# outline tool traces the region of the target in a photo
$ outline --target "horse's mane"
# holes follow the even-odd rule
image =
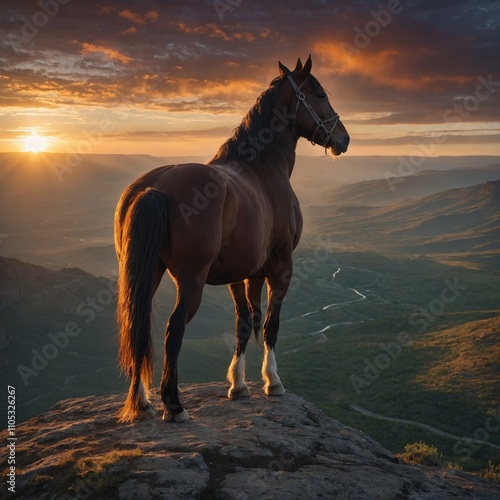
[[[234,129],[231,136],[225,143],[221,145],[217,153],[209,163],[225,163],[232,159],[236,159],[242,162],[250,164],[255,163],[259,156],[259,152],[257,148],[253,147],[252,154],[248,155],[248,148],[250,148],[253,141],[257,140],[258,135],[261,130],[269,127],[275,100],[280,90],[283,81],[283,77],[276,77],[271,83],[269,87],[258,97],[255,103],[243,118],[240,125]],[[246,153],[244,153],[245,145],[247,146]]]

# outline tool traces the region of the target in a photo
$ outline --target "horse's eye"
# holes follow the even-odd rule
[[[318,98],[322,99],[326,98],[326,93],[322,91],[317,94]]]

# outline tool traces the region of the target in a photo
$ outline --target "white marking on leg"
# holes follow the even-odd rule
[[[142,382],[140,382],[139,387],[139,402],[142,409],[139,412],[137,418],[141,420],[150,418],[154,417],[156,413],[151,404],[148,398],[148,392],[144,386]]]
[[[227,395],[231,399],[236,399],[250,396],[250,392],[245,381],[245,354],[243,353],[238,357],[235,352],[227,373],[227,378],[231,385]]]
[[[163,421],[168,422],[182,423],[187,421],[189,420],[189,416],[188,412],[184,409],[181,413],[177,414],[169,413],[168,411],[164,411],[164,413],[162,419]]]
[[[150,403],[148,399],[148,394],[141,380],[139,387],[139,400],[141,407],[145,407]]]
[[[231,363],[228,369],[227,376],[228,380],[231,384],[231,387],[240,387],[244,381],[245,369],[245,355],[244,353],[239,356],[234,353]]]
[[[262,368],[262,376],[265,383],[264,390],[267,395],[281,395],[285,393],[283,386],[277,371],[277,366],[275,358],[274,349],[269,348],[268,344],[264,344],[264,356]]]

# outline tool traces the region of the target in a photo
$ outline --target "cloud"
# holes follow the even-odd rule
[[[427,48],[412,49],[411,54],[402,47],[385,47],[367,52],[354,52],[350,53],[342,49],[342,44],[319,42],[314,47],[315,51],[320,54],[321,59],[335,71],[342,75],[359,75],[369,82],[385,85],[396,90],[411,91],[441,91],[446,88],[464,88],[468,85],[472,85],[475,79],[474,75],[449,74],[438,72],[431,73],[419,71],[414,71],[416,67],[423,68],[426,61],[433,57]],[[411,63],[407,63],[410,58]]]
[[[35,1],[19,0],[6,7],[0,21],[0,60],[2,64],[0,83],[0,104],[5,107],[64,109],[68,106],[91,106],[111,110],[116,106],[178,113],[211,113],[216,117],[242,115],[278,73],[277,61],[292,67],[299,56],[304,60],[311,52],[313,56],[313,73],[331,93],[331,102],[344,119],[359,127],[373,127],[372,133],[380,133],[386,127],[409,124],[433,124],[444,127],[443,113],[475,93],[480,77],[498,79],[500,4],[486,0],[445,2],[418,0],[400,3],[402,10],[376,29],[373,24],[388,3],[367,0],[311,2],[290,0],[285,3],[262,0],[241,3],[226,11],[222,22],[211,0],[172,2],[156,0],[146,3],[130,0],[101,2],[96,0],[60,4],[58,12],[49,17]],[[495,129],[500,121],[500,89],[494,89],[467,117],[467,122],[488,123]],[[355,43],[363,33],[365,44]]]
[[[144,14],[137,13],[127,9],[120,11],[118,15],[123,18],[133,23],[141,25],[145,25],[149,23],[158,21],[160,15],[155,11],[149,11]]]
[[[124,64],[126,64],[134,60],[132,58],[120,53],[116,50],[111,48],[95,45],[91,43],[83,42],[81,44],[82,48],[80,52],[84,56],[96,53],[99,53],[104,55],[110,59],[118,61]]]
[[[122,31],[121,34],[128,34],[137,33],[137,28],[135,26],[131,26],[131,27]]]

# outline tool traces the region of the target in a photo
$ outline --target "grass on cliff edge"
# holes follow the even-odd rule
[[[416,464],[428,466],[445,466],[451,469],[464,470],[460,465],[444,461],[442,453],[438,449],[438,448],[420,441],[415,443],[407,444],[405,447],[405,453],[395,455],[404,462],[411,464]],[[472,473],[474,475],[488,480],[499,481],[500,483],[500,465],[495,465],[490,461],[486,468]]]

